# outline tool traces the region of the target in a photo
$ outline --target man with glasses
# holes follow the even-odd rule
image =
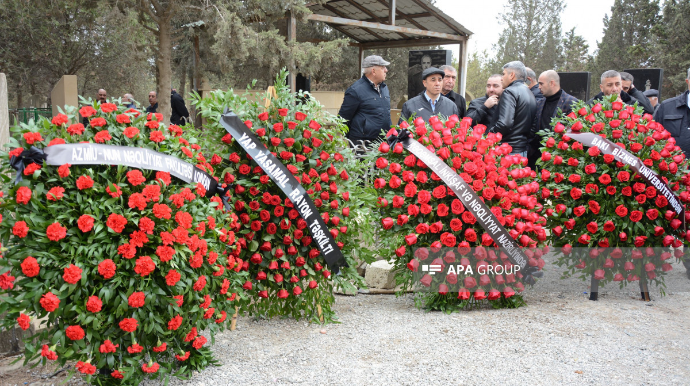
[[[465,98],[461,95],[453,91],[455,87],[457,79],[458,74],[456,69],[449,65],[444,65],[439,67],[440,70],[444,71],[445,75],[443,78],[443,84],[441,94],[455,103],[458,109],[458,116],[461,120],[465,116],[467,107]]]

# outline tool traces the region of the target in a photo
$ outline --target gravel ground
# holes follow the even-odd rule
[[[588,301],[587,284],[576,279],[560,280],[557,269],[547,264],[547,276],[532,290],[524,295],[528,306],[512,310],[479,309],[450,315],[416,309],[411,295],[399,298],[388,295],[337,296],[334,307],[342,323],[322,326],[291,320],[257,320],[240,317],[237,330],[217,335],[214,350],[224,365],[206,369],[189,381],[171,380],[172,385],[373,385],[525,385],[687,385],[690,381],[690,322],[690,286],[683,267],[678,264],[668,279],[667,295],[663,298],[653,293],[651,302],[642,302],[635,284],[627,291],[611,291],[601,295],[598,302]]]

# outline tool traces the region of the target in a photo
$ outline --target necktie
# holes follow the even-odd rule
[[[435,112],[435,105],[436,101],[434,100],[430,100],[430,103],[432,108],[432,112]]]

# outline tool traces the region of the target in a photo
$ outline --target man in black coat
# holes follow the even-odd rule
[[[477,98],[471,101],[469,107],[465,116],[472,118],[472,126],[479,124],[481,124],[487,127],[492,127],[495,123],[498,117],[498,108],[497,106],[503,91],[503,88],[501,80],[502,76],[498,74],[493,74],[488,78],[486,86],[486,93],[484,97]]]
[[[528,165],[534,170],[537,161],[541,156],[540,146],[542,147],[541,143],[545,137],[536,133],[544,129],[551,129],[551,121],[559,112],[563,115],[569,114],[572,110],[571,106],[578,101],[578,99],[562,90],[560,84],[560,78],[557,72],[553,70],[547,70],[540,75],[538,85],[544,97],[537,100],[536,124],[531,135],[530,148],[528,154]]]
[[[690,67],[687,71],[686,83],[689,89],[679,96],[665,100],[658,107],[654,115],[654,120],[662,125],[672,136],[676,141],[677,146],[685,153],[686,157],[690,157]],[[686,268],[688,277],[690,280],[690,261],[686,260],[684,264]]]
[[[538,82],[538,79],[535,72],[530,68],[526,66],[526,73],[527,79],[526,83],[535,97],[536,100],[538,100],[545,97],[540,89]]]
[[[618,95],[617,100],[631,106],[639,101],[622,90],[622,82],[620,73],[614,70],[608,70],[601,75],[600,84],[600,90],[602,91],[587,102],[588,105],[594,105],[597,101],[601,101],[604,96]]]
[[[387,132],[392,126],[390,114],[390,96],[388,88],[384,82],[388,71],[387,66],[391,63],[384,61],[382,57],[375,55],[371,55],[362,60],[363,76],[346,90],[343,102],[338,115],[345,119],[349,130],[346,136],[355,146],[362,145],[366,146],[372,141],[383,138],[381,131]]]
[[[503,67],[502,83],[504,88],[498,107],[498,118],[495,124],[488,131],[502,134],[501,142],[509,144],[512,148],[512,154],[517,154],[523,157],[527,157],[530,135],[536,122],[536,99],[525,83],[526,75],[526,69],[523,63],[519,61],[508,62]]]
[[[441,94],[455,103],[458,109],[458,116],[461,120],[465,116],[467,107],[465,98],[461,95],[453,91],[455,87],[457,79],[458,74],[456,69],[449,65],[445,65],[438,68],[445,73],[443,80],[443,84]]]
[[[172,110],[170,120],[171,124],[180,125],[184,125],[189,119],[189,113],[185,105],[183,97],[174,90],[171,90],[171,106]]]
[[[652,114],[654,113],[654,109],[650,102],[643,92],[636,88],[635,87],[633,82],[634,78],[630,73],[624,72],[620,72],[621,78],[622,88],[625,92],[638,101],[640,106],[643,107],[645,113]]]
[[[403,106],[398,124],[406,120],[411,117],[421,117],[428,122],[431,116],[441,115],[447,118],[452,115],[458,115],[458,109],[455,103],[449,99],[441,95],[441,93],[445,72],[435,67],[430,67],[423,71],[422,76],[422,80],[426,90],[419,95],[407,101]]]
[[[157,111],[158,106],[157,97],[157,92],[155,91],[150,91],[148,97],[148,98],[150,105],[146,107],[146,112],[149,113],[156,113]]]

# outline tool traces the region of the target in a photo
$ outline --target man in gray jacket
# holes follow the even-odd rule
[[[419,95],[407,101],[403,106],[400,117],[399,122],[405,121],[411,117],[421,117],[428,122],[430,117],[437,115],[441,115],[447,118],[452,115],[459,115],[458,109],[455,103],[441,94],[445,72],[435,67],[430,67],[423,71],[422,76],[422,81],[426,90]]]

